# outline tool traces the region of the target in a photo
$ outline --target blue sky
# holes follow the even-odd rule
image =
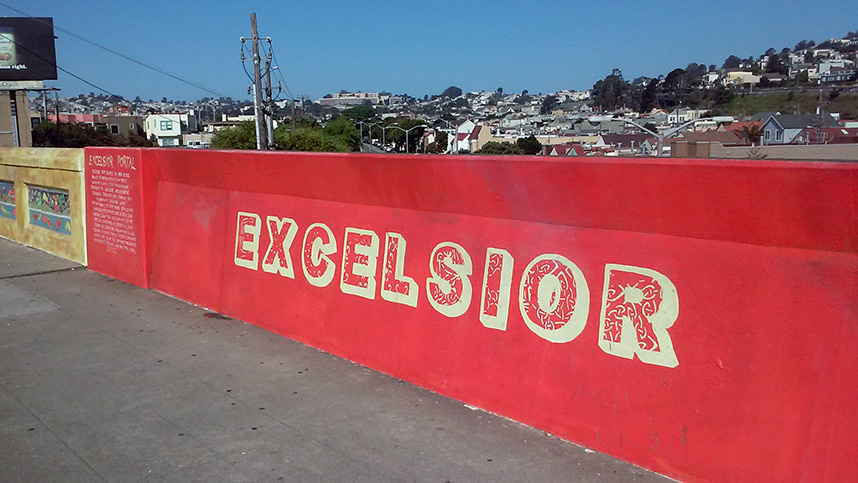
[[[249,81],[240,63],[240,36],[250,36],[250,12],[257,13],[260,35],[271,37],[284,77],[294,95],[306,94],[314,99],[338,90],[387,91],[418,96],[437,94],[454,84],[466,91],[489,90],[548,92],[564,89],[586,90],[616,67],[628,78],[663,74],[692,62],[720,65],[728,55],[757,56],[769,48],[791,47],[804,38],[819,41],[858,29],[856,1],[668,1],[654,0],[585,2],[581,1],[387,1],[365,2],[325,1],[144,1],[0,0],[33,16],[53,17],[55,25],[227,96],[245,100]],[[146,69],[56,30],[57,65],[113,93],[128,97],[194,100],[212,94]],[[97,90],[61,72],[58,80],[47,83],[62,89],[61,95],[69,96]],[[0,16],[21,16],[0,5]]]

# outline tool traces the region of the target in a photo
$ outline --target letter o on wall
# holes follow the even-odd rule
[[[536,257],[525,269],[520,284],[519,307],[523,318],[528,327],[537,335],[553,343],[564,343],[573,340],[581,333],[586,323],[589,310],[589,290],[583,274],[577,266],[565,257],[555,254],[546,254]]]

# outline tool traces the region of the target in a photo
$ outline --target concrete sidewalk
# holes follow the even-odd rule
[[[236,320],[227,319],[194,306],[93,273],[73,263],[0,239],[0,481],[438,481],[670,481],[658,475],[547,435],[542,432],[478,410]]]

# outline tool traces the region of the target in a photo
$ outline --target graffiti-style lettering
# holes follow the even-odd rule
[[[337,251],[336,241],[329,227],[323,223],[316,223],[309,226],[305,233],[301,260],[304,274],[310,284],[317,287],[324,287],[330,284],[335,274],[335,263],[328,257]]]
[[[457,317],[463,315],[469,307],[472,296],[472,289],[469,277],[472,273],[472,261],[466,250],[458,244],[451,242],[442,242],[433,249],[430,260],[430,270],[431,276],[427,278],[426,289],[428,299],[433,308],[447,317]]]
[[[501,330],[506,330],[508,317],[514,260],[508,251],[496,248],[488,248],[486,252],[486,258],[479,318],[481,323],[486,327]]]
[[[392,302],[404,304],[413,307],[417,307],[418,295],[417,285],[413,278],[404,275],[404,270],[406,247],[406,241],[401,234],[388,232],[385,241],[385,252],[383,264],[381,294],[382,299]]]
[[[565,257],[554,254],[546,254],[535,258],[527,267],[521,280],[519,304],[521,314],[528,327],[537,335],[551,342],[562,343],[574,340],[582,331],[586,323],[589,307],[589,290],[583,274],[577,266]]]
[[[293,219],[287,218],[280,218],[273,216],[268,216],[266,220],[269,236],[269,245],[262,263],[263,270],[267,273],[278,273],[282,276],[294,279],[294,270],[290,250],[298,230],[298,226]]]
[[[259,215],[254,213],[239,211],[237,217],[236,238],[234,256],[234,262],[238,266],[254,270],[258,270],[258,256],[259,238],[261,230],[261,219]]]
[[[375,278],[379,248],[379,237],[374,231],[354,228],[346,228],[345,232],[340,284],[342,292],[366,298],[371,300],[375,298],[376,277]]]
[[[676,288],[667,277],[651,269],[615,264],[606,264],[605,277],[600,319],[599,346],[606,353],[630,359],[636,354],[641,361],[650,364],[676,368],[678,361],[668,331],[678,317],[678,296]]]

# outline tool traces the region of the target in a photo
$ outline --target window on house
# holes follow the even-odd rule
[[[171,130],[172,128],[172,121],[170,120],[161,120],[160,123],[160,129],[163,130]]]
[[[110,130],[111,134],[119,134],[120,132],[120,128],[118,124],[110,124]]]
[[[764,136],[765,140],[769,141],[771,137],[770,133],[771,135],[770,131],[765,131],[765,135]]]
[[[782,140],[783,134],[782,132],[778,131],[776,133],[776,140],[778,141]]]

